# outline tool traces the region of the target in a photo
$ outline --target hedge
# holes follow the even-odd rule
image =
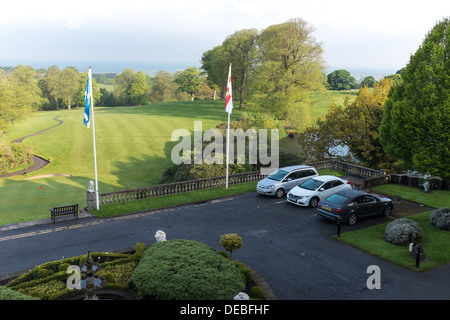
[[[145,251],[138,265],[128,280],[127,286],[136,293],[137,299],[148,300],[232,300],[235,295],[244,290],[245,286],[239,270],[234,263],[207,245],[195,241],[174,239],[154,244]]]

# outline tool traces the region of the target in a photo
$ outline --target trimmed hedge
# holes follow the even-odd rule
[[[14,292],[21,293],[46,300],[58,300],[79,294],[77,290],[67,288],[66,282],[69,276],[66,271],[69,265],[76,265],[80,266],[86,262],[88,254],[44,263],[36,267],[7,283],[6,286]],[[108,281],[104,287],[124,290],[128,291],[126,287],[126,282],[132,271],[137,264],[145,249],[145,244],[138,243],[134,254],[95,252],[90,254],[94,262],[100,263],[102,267],[98,273],[101,276],[103,272],[108,274]]]
[[[39,298],[34,297],[25,295],[21,293],[8,288],[3,286],[0,286],[0,300],[39,300]]]
[[[245,285],[239,270],[234,263],[207,245],[195,241],[174,239],[154,244],[145,251],[138,265],[128,280],[127,286],[136,293],[137,299],[148,300],[232,300],[235,295],[244,290]]]

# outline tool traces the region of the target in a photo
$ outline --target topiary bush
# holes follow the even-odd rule
[[[450,231],[450,209],[447,207],[442,207],[444,208],[437,209],[433,211],[430,215],[429,219],[430,223],[439,229],[447,231]]]
[[[413,242],[415,243],[421,240],[423,237],[422,231],[418,223],[406,218],[400,218],[390,223],[386,226],[385,233],[385,240],[396,245],[406,245]]]
[[[138,265],[127,282],[127,287],[135,292],[137,299],[170,300],[233,300],[234,296],[245,289],[239,270],[233,262],[229,260],[212,248],[204,244],[195,241],[175,239],[152,244],[143,254]]]
[[[231,260],[231,258],[232,252],[236,252],[236,250],[242,247],[243,242],[242,238],[235,233],[231,234],[227,234],[221,235],[220,241],[220,245],[231,254],[229,256]]]
[[[249,297],[252,299],[256,299],[258,300],[263,299],[264,295],[264,293],[262,288],[258,286],[254,286],[250,289],[249,293]]]

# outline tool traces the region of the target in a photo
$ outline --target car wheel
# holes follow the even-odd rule
[[[351,213],[351,215],[350,213],[347,219],[347,223],[350,225],[354,225],[356,223],[357,217],[355,213]]]
[[[387,207],[386,205],[383,211],[384,216],[390,216],[392,212],[392,210],[391,206],[387,205]]]
[[[278,198],[282,198],[284,195],[285,194],[284,189],[280,188],[281,189],[277,189],[275,193],[275,196]]]
[[[319,200],[319,199],[320,198],[314,197],[310,200],[309,205],[310,207],[315,208],[317,207]]]

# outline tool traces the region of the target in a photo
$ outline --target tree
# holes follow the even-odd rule
[[[160,69],[153,79],[153,84],[150,91],[150,102],[158,102],[177,101],[177,96],[176,92],[178,87],[174,80],[175,80],[174,75],[169,72]]]
[[[80,90],[79,75],[78,70],[74,67],[66,67],[59,75],[59,82],[57,88],[57,92],[56,96],[61,98],[67,102],[67,108],[71,110],[71,103],[74,98],[76,93]]]
[[[393,88],[389,95],[386,105],[384,117],[380,129],[381,142],[386,153],[399,160],[406,169],[412,169],[422,173],[428,172],[433,175],[438,175],[445,179],[450,178],[450,89],[450,31],[449,27],[450,19],[446,18],[435,25],[427,35],[417,50],[401,73],[402,82]]]
[[[202,65],[201,69],[205,71],[207,76],[207,79],[209,86],[214,88],[222,93],[226,91],[227,81],[229,62],[226,61],[223,51],[222,45],[219,45],[208,51],[203,54],[201,59]]]
[[[365,86],[370,88],[374,87],[373,86],[376,82],[375,78],[372,76],[368,76],[366,77],[365,77],[361,83],[361,86]]]
[[[231,260],[232,253],[237,251],[236,250],[242,247],[243,242],[242,238],[235,233],[231,234],[227,234],[221,235],[220,242],[220,244],[224,249],[230,253],[229,258]]]
[[[130,91],[130,95],[131,103],[134,105],[140,105],[148,103],[148,94],[149,86],[148,86],[145,74],[141,71],[139,71],[135,73],[134,78],[131,84]]]
[[[202,72],[196,67],[189,67],[182,71],[175,79],[175,83],[179,84],[179,89],[183,92],[188,93],[191,97],[191,101],[195,100],[194,99],[194,94],[198,91],[200,86],[202,82],[201,78]]]
[[[351,76],[350,72],[340,69],[342,70],[336,70],[327,75],[327,81],[332,90],[349,90],[355,88],[355,78]]]
[[[115,81],[114,94],[117,100],[117,103],[121,105],[131,105],[131,87],[133,83],[134,78],[134,74],[133,69],[127,68],[120,74],[115,77]]]
[[[322,90],[326,79],[323,77],[324,63],[322,56],[322,48],[312,35],[313,28],[301,19],[293,19],[284,23],[271,26],[262,31],[258,39],[258,43],[260,51],[260,65],[257,70],[255,82],[260,93],[259,104],[264,108],[278,117],[291,121],[297,119],[307,119],[309,110],[309,91],[314,90]]]
[[[226,65],[231,63],[232,67],[233,99],[239,103],[239,108],[244,107],[247,92],[250,86],[255,69],[259,50],[257,46],[258,32],[256,29],[247,29],[238,31],[226,38],[222,44],[224,57],[224,64]],[[227,82],[223,79],[227,79],[227,73],[226,73],[221,82]],[[224,69],[228,72],[228,68]]]
[[[392,160],[384,152],[380,142],[378,129],[381,123],[386,99],[393,83],[390,79],[383,79],[374,85],[371,91],[366,86],[359,90],[357,98],[352,102],[346,99],[343,106],[339,106],[333,103],[330,107],[329,111],[324,120],[319,119],[317,126],[309,128],[303,133],[299,134],[298,140],[308,161],[314,161],[323,160],[337,155],[336,147],[341,146],[345,146],[349,148],[349,153],[346,157],[347,161],[351,162],[356,160],[358,164],[375,168],[387,168],[392,166]]]

